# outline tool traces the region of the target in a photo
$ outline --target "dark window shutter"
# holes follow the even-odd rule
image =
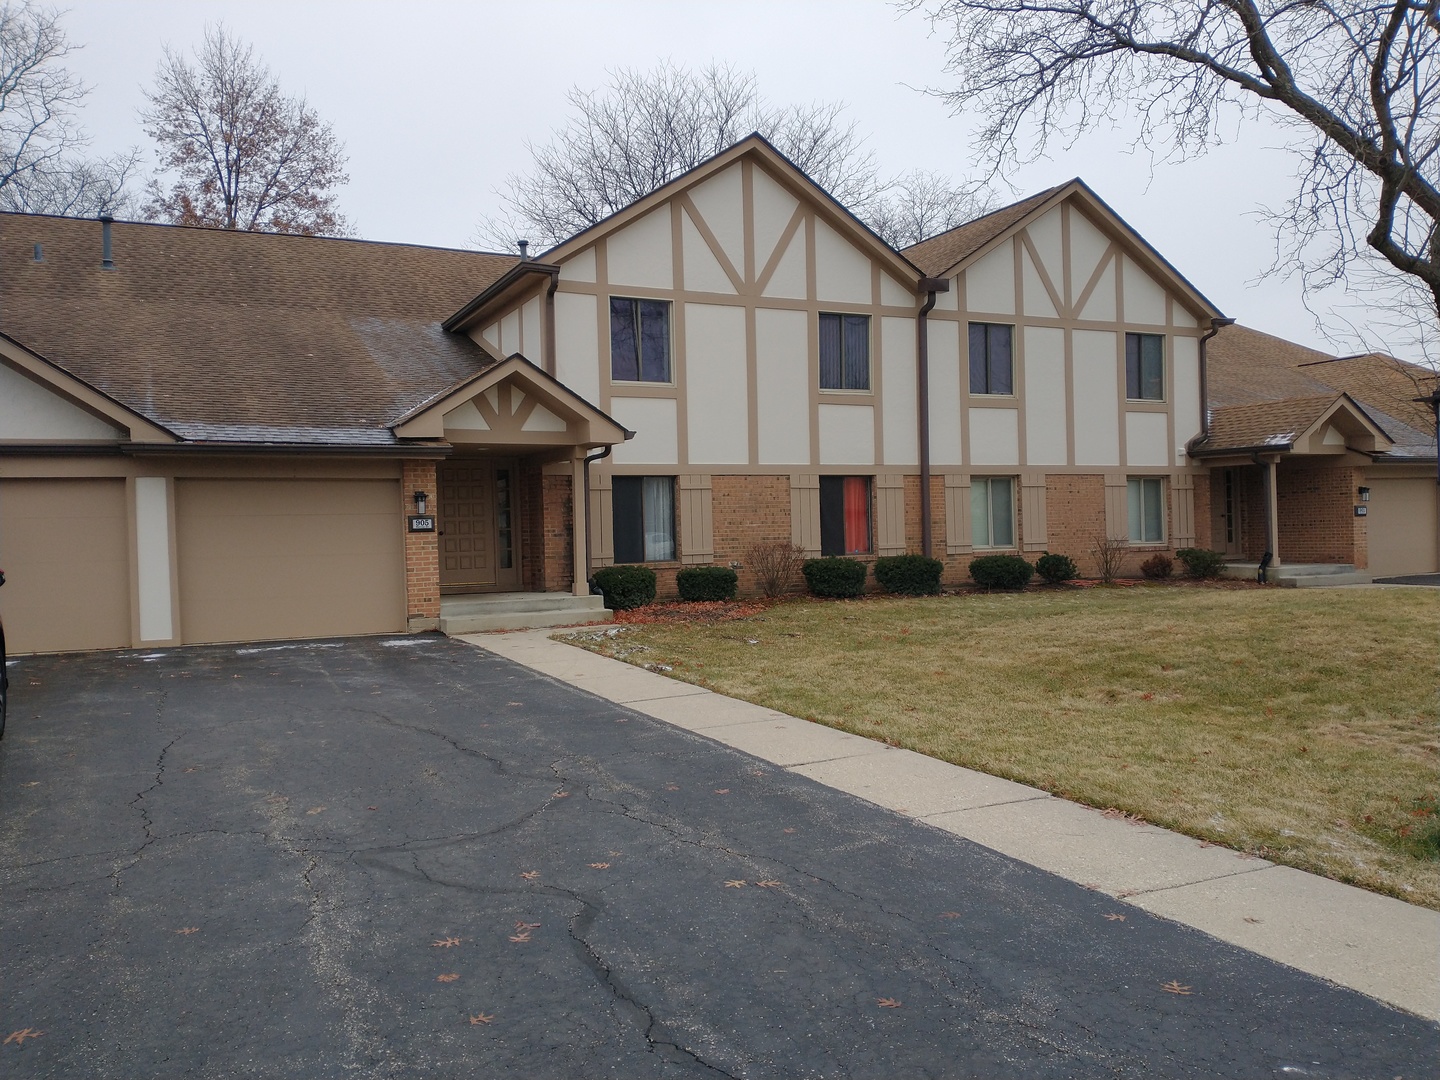
[[[1141,335],[1127,332],[1125,342],[1126,384],[1126,397],[1130,400],[1137,400],[1141,398]]]
[[[845,553],[844,477],[821,476],[820,481],[820,524],[822,556],[839,556]]]
[[[612,481],[612,503],[614,559],[617,564],[644,563],[643,494],[643,477],[615,476]]]

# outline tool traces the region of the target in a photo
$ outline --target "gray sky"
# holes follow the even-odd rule
[[[944,46],[920,15],[901,16],[881,0],[726,0],[486,3],[228,0],[167,2],[72,0],[63,24],[78,50],[68,63],[94,89],[81,118],[98,153],[139,145],[155,160],[135,114],[166,43],[187,51],[200,41],[206,22],[221,21],[255,47],[290,93],[304,93],[347,145],[351,182],[341,195],[342,208],[364,238],[457,247],[470,246],[478,222],[500,206],[496,188],[528,164],[527,141],[543,142],[566,119],[566,91],[573,85],[600,87],[613,67],[651,67],[662,58],[697,67],[716,59],[758,72],[761,91],[774,102],[844,100],[887,174],[923,168],[965,177],[972,172],[969,124],[914,88],[943,84]],[[1326,343],[1304,305],[1298,282],[1265,275],[1274,255],[1274,235],[1255,212],[1260,205],[1284,203],[1294,167],[1274,131],[1256,125],[1240,131],[1240,141],[1193,162],[1152,167],[1147,156],[1128,154],[1122,133],[1095,133],[1012,176],[1019,197],[1078,174],[1222,310],[1250,326],[1331,351],[1348,351],[1350,342]],[[1326,307],[1337,298],[1310,299]]]

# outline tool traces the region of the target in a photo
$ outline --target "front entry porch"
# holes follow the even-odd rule
[[[603,600],[599,595],[577,595],[561,592],[510,592],[480,594],[442,595],[440,605],[440,629],[447,635],[608,622],[613,620],[613,612],[604,607]]]

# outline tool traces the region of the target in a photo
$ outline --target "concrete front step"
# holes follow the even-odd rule
[[[1353,584],[1369,584],[1372,576],[1365,571],[1359,571],[1351,564],[1313,564],[1293,563],[1269,568],[1267,575],[1269,582],[1281,587],[1328,587]],[[1223,576],[1234,579],[1255,580],[1259,564],[1253,562],[1233,562],[1228,564]]]
[[[497,630],[525,629],[612,621],[614,613],[604,607],[602,596],[577,596],[567,593],[500,593],[496,594],[473,594],[442,597],[440,627],[445,634],[452,635]]]

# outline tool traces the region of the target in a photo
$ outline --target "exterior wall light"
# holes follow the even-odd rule
[[[428,500],[429,496],[426,492],[418,490],[413,493],[414,506],[418,515],[425,515],[427,512]]]
[[[1370,499],[1370,488],[1366,486],[1360,486],[1358,489],[1359,500],[1362,502],[1368,502]]]

